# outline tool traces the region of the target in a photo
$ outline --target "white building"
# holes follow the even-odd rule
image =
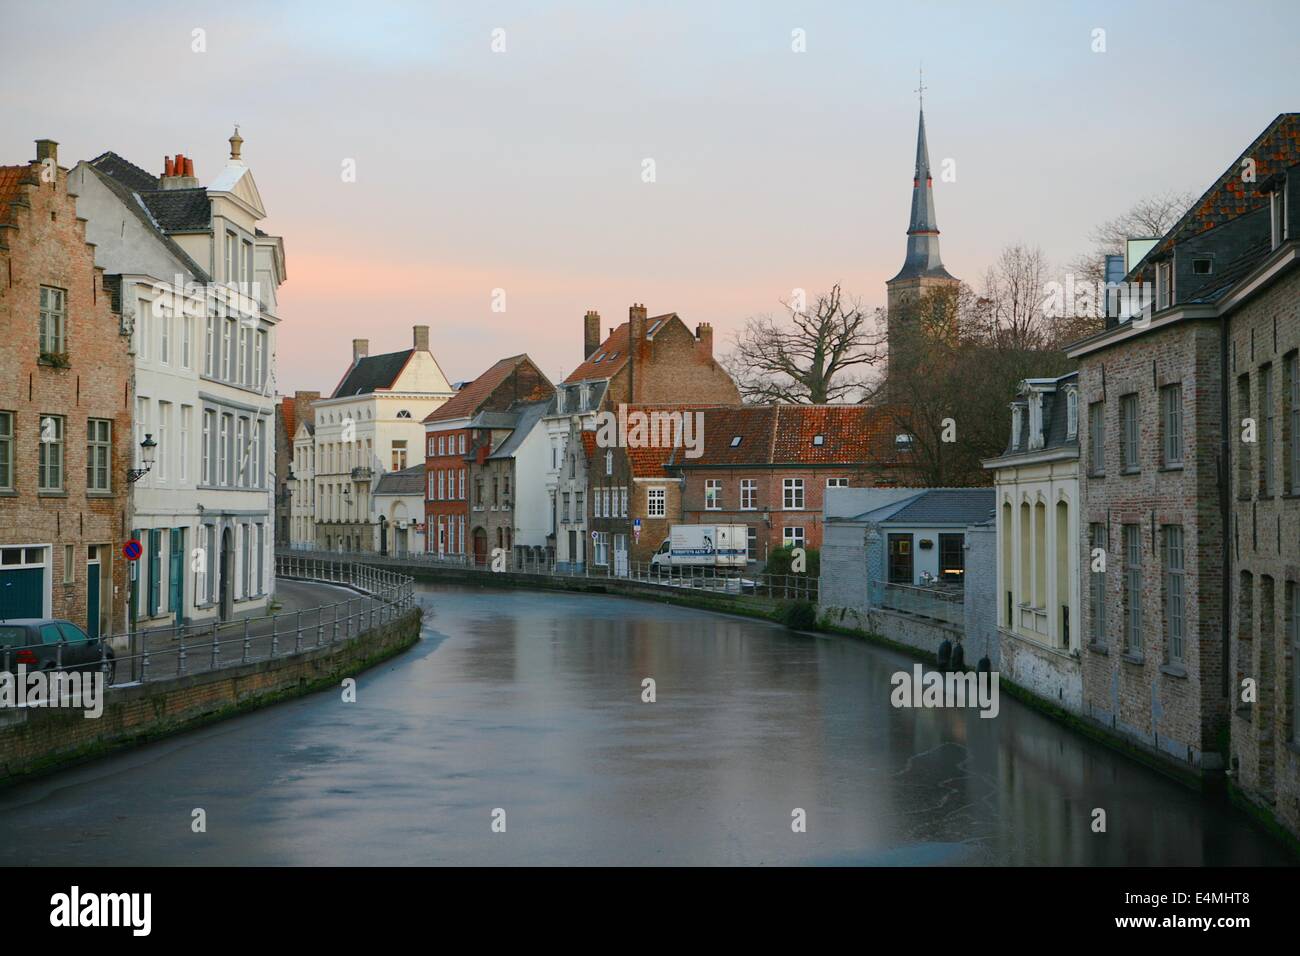
[[[425,551],[424,511],[426,469],[423,460],[405,470],[386,473],[378,480],[372,498],[373,518],[379,529],[379,553],[398,556]]]
[[[199,621],[264,607],[273,588],[274,395],[275,333],[278,324],[277,289],[286,277],[283,242],[257,228],[266,213],[251,172],[241,157],[242,137],[235,131],[227,164],[206,187],[200,185],[190,159],[168,157],[162,177],[155,177],[110,151],[77,166],[70,177],[98,264],[121,277],[121,310],[132,331],[136,378],[134,415],[137,470],[145,467],[139,445],[148,434],[156,444],[155,462],[134,485],[130,533],[144,545],[144,556],[133,564],[132,615],[137,622]]]
[[[1011,404],[1011,438],[1006,452],[983,465],[994,472],[997,509],[997,620],[1000,650],[1000,671],[1011,680],[1056,705],[1078,714],[1082,708],[1082,679],[1080,661],[1079,476],[1078,406],[1077,372],[1053,379],[1030,379],[1021,383],[1017,400]],[[1103,581],[1102,574],[1089,580]]]
[[[310,438],[315,460],[308,473],[295,462],[295,490],[305,494],[309,486],[311,495],[310,519],[296,528],[294,546],[339,551],[377,551],[380,545],[380,525],[371,500],[377,483],[384,473],[404,470],[424,461],[424,418],[444,403],[454,392],[429,348],[429,327],[413,326],[413,345],[407,350],[372,356],[368,354],[369,340],[353,339],[353,361],[330,396],[313,403],[315,422]],[[307,447],[307,438],[301,429],[295,437],[295,451]],[[306,518],[306,509],[299,508],[298,515]]]

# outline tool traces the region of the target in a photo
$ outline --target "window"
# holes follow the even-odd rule
[[[1249,641],[1253,640],[1254,631],[1253,626],[1253,574],[1248,571],[1241,571],[1239,578],[1238,601],[1238,641]]]
[[[1011,430],[1011,440],[1010,445],[1012,449],[1016,449],[1020,447],[1020,438],[1022,423],[1022,417],[1023,409],[1018,403],[1011,406],[1012,415]]]
[[[824,445],[824,435],[818,434],[813,436],[812,442],[813,446],[820,447]]]
[[[1067,417],[1067,438],[1075,438],[1078,433],[1078,415],[1079,407],[1077,391],[1072,388],[1067,390],[1066,395]]]
[[[1213,270],[1213,259],[1209,257],[1192,258],[1192,274],[1200,276],[1207,275],[1211,275]]]
[[[1120,397],[1121,450],[1121,472],[1131,473],[1139,471],[1139,452],[1138,395],[1134,393]]]
[[[187,483],[189,479],[188,472],[188,464],[190,447],[189,443],[192,423],[192,406],[182,405],[179,424],[179,439],[178,443],[179,455],[179,479],[181,483]]]
[[[604,566],[608,565],[608,542],[609,536],[607,532],[595,532],[593,563],[600,566]]]
[[[783,527],[783,545],[787,547],[803,547],[805,542],[804,529],[801,527]]]
[[[788,479],[783,479],[783,506],[785,510],[802,510],[804,506],[804,484],[803,479]]]
[[[739,447],[742,441],[743,436],[737,435],[732,438],[730,443],[730,447],[733,448]]]
[[[398,411],[396,415],[396,419],[411,419],[411,413],[407,409],[403,409]]]
[[[459,434],[459,454],[464,455],[466,451],[466,437],[464,433]]]
[[[828,478],[826,481],[826,488],[845,488],[849,487],[849,479],[846,477],[839,477],[837,478]]]
[[[238,282],[238,263],[237,240],[235,233],[227,232],[225,244],[225,277],[228,282]]]
[[[705,483],[705,506],[706,510],[721,510],[722,481],[717,479],[708,479]]]
[[[253,280],[253,247],[251,242],[245,240],[243,243],[243,266],[241,275],[243,283],[251,284]],[[248,294],[253,294],[249,289]]]
[[[1089,474],[1097,476],[1105,475],[1105,422],[1104,418],[1105,408],[1104,401],[1089,403],[1089,451],[1088,460]]]
[[[1250,498],[1251,492],[1250,485],[1251,475],[1251,458],[1249,446],[1244,440],[1246,432],[1245,422],[1250,416],[1250,397],[1249,374],[1244,374],[1238,377],[1237,397],[1238,407],[1235,424],[1235,429],[1238,445],[1238,497]]]
[[[12,412],[0,412],[0,489],[8,490],[14,488],[13,466],[14,462],[13,441],[13,428],[14,416]]]
[[[1293,352],[1284,362],[1286,404],[1283,420],[1283,452],[1284,486],[1293,495],[1300,495],[1300,353]]]
[[[911,585],[913,581],[913,567],[912,534],[889,534],[887,538],[888,554],[888,577],[891,584]]]
[[[40,432],[38,470],[38,489],[42,491],[63,491],[64,443],[64,431],[65,421],[62,416],[43,415],[40,420]]]
[[[1285,182],[1280,189],[1274,188],[1270,194],[1270,213],[1272,248],[1277,248],[1287,237],[1287,215],[1286,217],[1288,194],[1287,184]]]
[[[443,456],[445,453],[445,437],[439,436],[438,441],[438,448],[437,452],[438,456]]]
[[[70,584],[75,582],[75,569],[74,546],[70,544],[64,546],[64,563],[63,583]]]
[[[666,516],[666,489],[662,488],[650,488],[647,492],[647,516],[653,518],[661,518]]]
[[[87,492],[111,492],[111,421],[99,419],[88,419],[86,481]]]
[[[228,381],[232,380],[232,336],[236,320],[228,319],[223,321],[222,326],[221,371],[221,378]]]
[[[237,374],[237,382],[242,385],[247,384],[249,371],[246,361],[248,342],[248,329],[241,323],[238,328],[237,345],[238,351],[236,364]]]
[[[620,512],[619,516],[626,518],[628,515],[628,490],[625,486],[619,489],[620,505]]]
[[[602,490],[601,497],[601,504],[603,511],[605,517],[613,517],[613,506],[611,503],[611,497],[612,491],[608,486]]]
[[[214,317],[210,316],[206,317],[204,346],[205,350],[204,363],[204,374],[210,376],[214,374],[215,367],[214,362],[214,355],[217,349],[217,344],[215,336]]]
[[[229,474],[230,448],[229,450],[231,416],[223,414],[220,421],[220,430],[218,452],[218,480],[213,484],[229,485]]]
[[[1105,646],[1107,630],[1106,583],[1107,577],[1104,570],[1096,570],[1096,559],[1091,552],[1088,561],[1090,570],[1089,577],[1089,586],[1091,610],[1090,619],[1090,637],[1093,644],[1099,646]],[[1090,544],[1093,553],[1100,549],[1103,562],[1108,552],[1108,529],[1105,523],[1091,523],[1090,528]]]
[[[939,576],[941,580],[960,583],[964,580],[964,534],[946,534],[940,533],[939,538]]]
[[[1166,467],[1180,466],[1183,462],[1183,400],[1181,384],[1173,384],[1161,388],[1161,422],[1163,462]]]
[[[235,461],[236,480],[234,484],[239,487],[246,487],[250,484],[248,471],[249,471],[248,453],[249,449],[248,438],[248,419],[242,416],[237,419],[236,432]]]
[[[1182,525],[1165,525],[1163,529],[1163,605],[1167,658],[1169,663],[1183,663],[1184,657],[1185,611],[1184,556],[1184,539]]]
[[[1125,607],[1124,630],[1124,652],[1137,656],[1141,654],[1141,632],[1142,620],[1141,597],[1141,544],[1140,525],[1126,523],[1123,527],[1124,558],[1125,562],[1124,597]]]
[[[1273,369],[1271,365],[1264,365],[1260,370],[1260,447],[1259,451],[1260,465],[1260,494],[1265,497],[1271,497],[1275,492],[1274,472],[1275,468],[1275,428],[1273,378]]]
[[[393,471],[398,471],[406,468],[407,456],[407,444],[406,440],[393,440],[391,454]]]
[[[747,559],[753,561],[758,559],[758,552],[757,529],[753,526],[747,527]]]
[[[170,431],[172,412],[172,403],[160,401],[158,405],[159,412],[155,469],[157,480],[164,483],[168,477],[168,459],[170,455]]]
[[[466,470],[462,468],[459,473],[459,497],[461,500],[465,500],[465,486]]]
[[[562,492],[562,501],[561,522],[566,523],[570,522],[572,517],[571,502],[571,496],[569,492]]]
[[[253,437],[251,486],[257,488],[263,487],[263,479],[265,470],[263,453],[264,447],[264,422],[259,419],[253,424]]]
[[[66,290],[44,286],[40,286],[39,334],[39,348],[41,353],[61,353],[66,351]]]
[[[740,506],[742,510],[756,510],[756,499],[757,481],[754,479],[742,479],[740,487]]]
[[[437,500],[435,492],[435,472],[431,471],[427,473],[427,492],[426,497],[428,501]]]
[[[215,413],[211,410],[204,409],[203,414],[201,463],[201,483],[206,484],[212,483],[211,464],[211,458],[214,418]]]
[[[613,472],[613,450],[607,450],[605,454],[605,474],[608,476],[612,476]]]
[[[255,336],[255,346],[253,366],[253,380],[251,384],[259,389],[263,386],[265,358],[267,351],[267,333],[263,331],[256,331]]]
[[[171,364],[171,334],[172,316],[164,313],[157,316],[157,321],[159,332],[159,361],[163,364]]]
[[[1292,679],[1290,683],[1292,728],[1291,740],[1300,742],[1300,584],[1295,581],[1286,581],[1284,595],[1285,605],[1284,610],[1286,627],[1292,654]]]
[[[182,338],[181,342],[180,363],[182,368],[187,369],[192,368],[193,331],[194,318],[188,315],[181,315],[181,330]]]

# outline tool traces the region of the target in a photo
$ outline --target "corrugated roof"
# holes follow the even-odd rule
[[[371,393],[377,390],[391,388],[413,353],[413,348],[403,351],[373,356],[368,356],[353,364],[331,396],[335,398]]]

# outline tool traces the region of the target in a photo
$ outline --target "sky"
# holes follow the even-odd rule
[[[1203,191],[1278,113],[1300,109],[1299,4],[1283,0],[1243,7],[1202,2],[648,2],[390,3],[1,2],[5,26],[0,32],[0,165],[30,161],[37,137],[55,138],[64,167],[111,149],[157,175],[165,156],[184,152],[205,184],[224,166],[234,123],[269,215],[261,227],[284,238],[288,278],[280,291],[277,390],[332,389],[351,361],[351,339],[368,338],[371,355],[410,347],[412,325],[429,324],[432,350],[451,381],[472,379],[501,357],[526,351],[556,382],[581,362],[583,313],[596,308],[605,330],[625,320],[631,303],[713,325],[719,354],[749,316],[780,312],[796,288],[813,296],[837,282],[869,309],[885,304],[885,283],[903,264],[916,140],[918,67],[924,66],[925,106],[944,265],[973,286],[1007,243],[1038,245],[1058,265],[1089,249],[1089,231],[1142,197],[1174,190]]]

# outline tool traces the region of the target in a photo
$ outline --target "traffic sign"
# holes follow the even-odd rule
[[[122,546],[122,555],[129,561],[134,561],[140,558],[142,554],[142,546],[140,541],[136,539],[131,539]]]
[[[598,532],[594,530],[590,532],[592,540],[595,541],[598,539]]]

